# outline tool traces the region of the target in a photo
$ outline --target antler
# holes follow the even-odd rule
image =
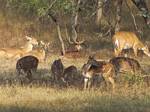
[[[77,32],[74,26],[72,26],[72,33],[74,33],[74,35],[72,37],[74,43],[76,44],[80,44],[84,43],[84,40],[80,41],[76,40],[78,39]]]
[[[72,36],[70,37],[68,34],[67,27],[66,30],[66,35],[70,44],[75,44],[79,45],[85,42],[83,41],[85,40],[79,41],[77,40],[78,36],[77,38],[77,33],[75,28],[76,27],[72,26]],[[71,42],[71,37],[72,37],[72,41]]]
[[[67,28],[65,28],[66,36],[68,40],[68,41],[70,44],[74,44],[71,40],[70,36],[68,34]]]

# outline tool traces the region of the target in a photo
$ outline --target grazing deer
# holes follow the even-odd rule
[[[40,62],[44,62],[46,59],[46,54],[49,44],[49,43],[46,44],[42,41],[40,41],[39,46],[41,48],[33,50],[22,55],[25,56],[30,55],[34,56],[38,58]]]
[[[24,46],[20,48],[1,48],[0,51],[0,57],[3,57],[9,59],[15,58],[13,59],[19,58],[24,54],[28,52],[32,51],[34,45],[38,45],[38,43],[36,39],[34,38],[32,38],[27,36],[25,37],[27,41],[25,45],[26,46]]]
[[[51,68],[51,69],[53,80],[57,82],[61,80],[63,76],[64,69],[64,65],[62,63],[61,59],[57,59],[59,60],[56,60],[52,63]]]
[[[118,32],[112,37],[112,39],[114,47],[114,52],[116,57],[119,56],[119,55],[122,51],[124,49],[128,49],[132,48],[134,52],[135,56],[137,56],[137,54],[138,50],[142,50],[144,53],[145,54],[150,57],[150,53],[148,48],[147,45],[144,45],[133,32],[129,32],[122,31]]]
[[[115,81],[116,73],[113,65],[110,63],[103,61],[97,61],[93,58],[89,58],[88,62],[87,63],[83,65],[82,70],[82,74],[84,77],[84,89],[89,88],[90,88],[91,84],[92,80],[91,82],[93,76],[97,74],[100,75],[105,79],[107,85],[108,80],[112,85],[114,90],[115,86]]]
[[[77,78],[77,68],[74,66],[72,65],[64,69],[63,76],[64,80],[67,84],[68,86],[73,85],[74,85],[76,80],[77,80],[78,76]]]
[[[38,65],[39,61],[36,57],[32,56],[26,56],[21,58],[17,61],[16,66],[16,68],[18,75],[24,74],[28,74],[25,76],[30,80],[28,81],[32,81],[32,72],[36,72]]]
[[[125,57],[114,57],[116,58],[112,58],[109,62],[114,65],[114,66],[116,73],[122,72],[121,73],[127,72],[134,73],[134,74],[137,73],[141,73],[142,70],[140,65],[138,61],[134,59]]]

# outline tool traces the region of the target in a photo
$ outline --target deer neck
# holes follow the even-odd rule
[[[149,58],[150,56],[150,52],[148,52],[143,51]]]
[[[33,45],[29,42],[27,43],[26,44],[23,49],[25,52],[29,52],[33,50]]]
[[[145,47],[143,43],[141,42],[139,42],[137,46],[139,50],[143,50],[141,49]]]

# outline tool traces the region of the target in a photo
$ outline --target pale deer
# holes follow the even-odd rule
[[[1,48],[0,51],[0,57],[6,58],[9,59],[15,58],[13,59],[19,58],[24,54],[28,52],[32,51],[34,45],[38,45],[38,43],[36,39],[34,38],[33,38],[26,36],[25,38],[27,41],[25,45],[25,46],[18,48]]]
[[[119,32],[118,32],[112,37],[112,41],[114,46],[114,52],[116,57],[119,56],[119,55],[122,51],[124,49],[128,49],[132,48],[134,52],[135,56],[137,56],[138,50],[142,50],[144,53],[145,54],[150,57],[150,53],[147,45],[144,45],[138,38],[135,33],[131,32],[121,31]]]
[[[40,62],[44,62],[46,59],[46,54],[49,44],[48,42],[47,44],[42,41],[40,41],[39,44],[39,49],[35,49],[31,51],[24,54],[22,55],[25,56],[31,55],[34,56],[38,58]]]
[[[107,82],[110,82],[112,85],[114,90],[115,86],[115,82],[116,74],[114,67],[111,63],[103,61],[97,61],[93,58],[89,58],[88,62],[87,63],[83,65],[82,70],[82,74],[84,77],[84,89],[88,88],[89,89],[91,85],[92,79],[96,74],[102,76],[105,80],[107,85]]]

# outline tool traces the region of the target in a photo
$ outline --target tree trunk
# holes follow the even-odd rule
[[[65,55],[65,48],[64,43],[62,38],[59,24],[56,18],[50,13],[48,15],[50,16],[53,21],[54,22],[55,22],[57,30],[59,41],[60,39],[62,51],[62,55]]]
[[[102,10],[103,12],[102,5],[103,5],[102,0],[98,0],[97,5],[96,19],[96,25],[99,26],[100,26],[102,15]]]
[[[56,26],[57,24],[56,28],[57,26],[58,37],[61,43],[62,53],[62,55],[65,55],[65,47],[61,34],[60,27],[57,23]]]
[[[77,37],[77,32],[73,32],[76,31],[77,31],[78,21],[79,11],[81,0],[78,0],[76,8],[76,11],[75,9],[73,13],[72,24],[72,37],[71,35],[72,39],[73,40],[77,40],[78,36]],[[74,2],[74,4],[75,4],[75,3]],[[74,37],[74,35],[75,35],[75,36]]]

